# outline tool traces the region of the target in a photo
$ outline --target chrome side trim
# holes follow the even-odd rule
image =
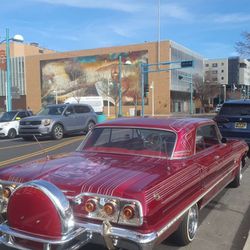
[[[29,182],[28,182],[21,185],[17,187],[13,193],[13,194],[18,190],[22,188],[29,187],[35,188],[36,189],[44,193],[51,201],[54,205],[59,215],[62,227],[62,235],[65,235],[72,231],[74,227],[74,218],[72,209],[69,202],[65,196],[59,188],[58,188],[53,184],[43,180],[37,180]]]
[[[157,231],[157,235],[160,236],[163,234],[177,221],[194,205],[200,200],[214,188],[224,179],[230,175],[237,167],[237,166],[234,168],[224,176],[220,179],[214,184],[206,191],[201,195],[198,197],[188,206],[182,211],[174,218],[167,224],[164,227]],[[221,190],[227,185],[231,182],[228,182]],[[218,194],[218,193],[219,192],[215,193]]]

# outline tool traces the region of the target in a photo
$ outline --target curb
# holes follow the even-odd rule
[[[249,250],[250,248],[250,232],[249,230],[247,241],[246,241],[244,246],[243,249],[244,250]]]

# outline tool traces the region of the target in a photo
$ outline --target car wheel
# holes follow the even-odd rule
[[[58,124],[54,125],[54,126],[52,130],[52,138],[58,140],[62,139],[63,137],[63,129],[62,125]]]
[[[23,138],[22,136],[23,140],[28,141],[30,141],[34,138],[31,136],[23,136]]]
[[[90,121],[87,126],[86,132],[88,132],[93,129],[93,128],[95,125],[96,124],[92,121]]]
[[[175,233],[175,236],[177,243],[183,246],[189,244],[194,238],[196,234],[198,227],[198,209],[199,211],[197,203],[190,208],[189,209],[179,227]]]
[[[242,160],[240,163],[240,166],[238,167],[237,172],[234,179],[230,184],[230,187],[236,188],[240,186],[241,185],[242,175]]]
[[[16,137],[17,135],[17,133],[15,129],[10,129],[8,132],[8,138],[12,139]]]

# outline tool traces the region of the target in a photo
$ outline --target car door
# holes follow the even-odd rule
[[[88,122],[90,118],[90,111],[91,111],[89,107],[86,105],[76,105],[75,108],[77,119],[77,125],[79,130],[82,130],[87,127]]]
[[[76,114],[74,108],[74,106],[73,105],[69,105],[66,109],[63,114],[62,123],[63,121],[64,130],[69,131],[73,131],[77,130],[78,126],[77,128],[77,119]]]
[[[231,147],[221,142],[220,136],[217,129],[216,125],[212,124],[208,124],[210,125],[205,125],[198,128],[196,132],[196,152],[197,160],[202,167],[203,185],[203,189],[209,189],[222,179],[226,172],[233,167],[233,157],[230,156],[231,151]]]

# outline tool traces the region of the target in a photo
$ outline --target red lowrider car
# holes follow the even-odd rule
[[[187,244],[193,240],[197,231],[199,212],[217,193],[230,183],[235,187],[239,186],[242,176],[242,169],[244,165],[248,147],[245,142],[237,140],[226,140],[222,138],[215,122],[209,119],[183,118],[156,119],[150,118],[123,118],[101,123],[95,127],[74,153],[64,154],[11,167],[6,167],[0,170],[1,204],[1,212],[4,219],[0,225],[0,242],[18,249],[76,249],[90,242],[104,242],[109,249],[120,248],[150,250],[175,231],[176,238],[180,244]]]

